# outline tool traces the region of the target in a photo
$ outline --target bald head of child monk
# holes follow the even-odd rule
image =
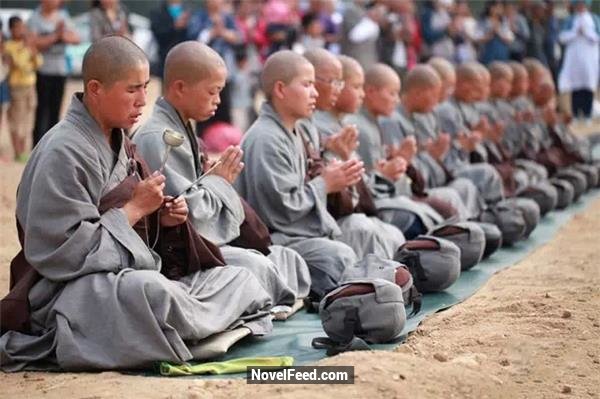
[[[129,129],[138,122],[146,102],[146,88],[149,82],[149,64],[145,53],[134,43],[130,40],[121,36],[107,36],[92,44],[83,57],[82,71],[84,90],[83,101],[88,111],[109,138],[113,128]]]
[[[292,131],[297,120],[311,116],[314,111],[318,94],[314,86],[315,80],[315,71],[311,63],[304,57],[292,51],[284,50],[273,53],[265,62],[261,75],[261,86],[268,100],[278,114],[286,128]]]
[[[174,46],[168,53],[165,61],[163,81],[165,99],[177,110],[184,121],[190,120],[203,121],[213,117],[220,102],[220,94],[225,85],[227,74],[225,63],[218,53],[209,47],[197,41],[186,41]]]
[[[511,62],[507,65],[509,65],[513,73],[513,82],[511,91],[510,98],[515,98],[527,94],[529,89],[529,79],[527,71],[523,65],[517,62]]]
[[[430,65],[438,74],[441,79],[442,83],[442,88],[440,94],[439,102],[445,102],[448,98],[454,94],[456,83],[456,74],[455,70],[454,65],[447,60],[443,58],[439,57],[433,57],[428,61],[428,65]]]
[[[324,49],[319,48],[305,52],[303,56],[312,64],[315,70],[315,87],[318,93],[316,106],[318,110],[329,111],[333,109],[344,86],[343,73],[343,69],[340,61],[330,52]]]
[[[480,83],[478,96],[477,101],[488,101],[490,94],[491,76],[489,71],[483,64],[478,64],[477,66],[481,78]]]
[[[481,88],[483,85],[483,78],[481,72],[480,64],[474,62],[470,62],[461,65],[456,68],[456,82],[455,97],[460,101],[469,103],[476,101],[479,99],[481,92]]]
[[[530,58],[526,58],[523,63],[524,68],[527,72],[529,80],[529,92],[533,97],[539,88],[539,85],[543,82],[549,79],[552,79],[552,75],[548,68],[537,59]]]
[[[374,116],[390,116],[394,111],[398,105],[401,86],[400,78],[392,68],[385,64],[377,63],[370,67],[365,73],[365,86],[364,84],[365,95],[364,104],[367,110]]]
[[[363,68],[355,59],[341,54],[338,58],[340,60],[342,67],[344,86],[339,96],[334,108],[334,112],[338,114],[352,114],[358,111],[362,104],[365,96],[364,89],[364,82],[365,80]]]
[[[438,103],[440,96],[440,92],[442,89],[442,80],[436,71],[432,66],[425,64],[420,64],[413,68],[406,76],[404,82],[402,96],[402,103],[407,112],[412,113],[430,113]]]
[[[551,78],[547,78],[539,81],[536,88],[535,92],[532,93],[532,99],[537,107],[541,107],[545,106],[553,101],[556,95],[554,82]]]
[[[513,80],[513,72],[508,64],[500,61],[493,61],[488,68],[491,77],[490,90],[491,96],[494,98],[503,99],[507,99],[511,93]]]

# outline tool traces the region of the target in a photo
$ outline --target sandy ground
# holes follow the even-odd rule
[[[483,289],[464,303],[430,318],[394,352],[350,353],[321,361],[322,365],[352,365],[356,366],[357,382],[351,386],[295,385],[248,386],[244,381],[208,381],[189,379],[139,377],[114,373],[34,373],[0,374],[0,398],[63,398],[67,397],[84,398],[137,397],[208,398],[246,397],[252,393],[260,397],[279,396],[316,399],[343,395],[347,398],[381,397],[392,398],[548,398],[564,397],[593,398],[600,396],[600,266],[597,256],[597,228],[600,224],[600,200],[596,200],[589,208],[563,227],[551,243],[539,249],[517,265],[493,277]],[[0,222],[3,233],[0,242],[0,296],[8,289],[8,263],[18,248],[12,213],[15,205],[14,192],[22,166],[11,164],[0,168]]]
[[[276,396],[313,399],[334,397],[359,398],[600,398],[600,264],[596,253],[598,246],[597,230],[600,225],[600,200],[596,200],[590,207],[562,228],[556,237],[517,265],[493,277],[485,287],[465,302],[426,320],[397,351],[348,353],[321,361],[320,365],[352,365],[356,367],[356,384],[349,386],[304,385],[248,385],[243,381],[138,377],[113,372],[101,373],[34,373],[0,374],[0,398],[110,398],[114,397],[189,398],[269,397]],[[3,162],[0,167],[0,297],[8,291],[8,264],[19,248],[14,223],[15,192],[23,165]]]

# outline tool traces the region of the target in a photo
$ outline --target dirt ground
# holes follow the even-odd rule
[[[573,218],[548,245],[541,247],[517,265],[494,276],[482,290],[463,303],[429,318],[396,351],[348,353],[321,361],[320,365],[353,365],[356,369],[356,383],[350,386],[320,385],[246,385],[245,381],[138,377],[113,372],[99,373],[46,373],[28,372],[12,374],[0,373],[0,398],[110,398],[114,397],[179,398],[284,397],[310,399],[337,397],[361,398],[600,398],[600,263],[597,256],[598,240],[597,230],[600,225],[600,200],[596,200],[583,212]],[[14,219],[15,191],[24,165],[2,162],[0,171],[0,297],[8,290],[8,264],[18,249]]]

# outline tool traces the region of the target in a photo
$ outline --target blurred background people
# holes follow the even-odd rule
[[[27,27],[34,35],[33,40],[37,49],[43,57],[43,62],[37,73],[36,85],[37,103],[33,136],[33,145],[37,144],[44,134],[58,122],[60,110],[62,103],[67,74],[67,66],[65,54],[66,44],[79,44],[80,37],[75,28],[67,11],[62,8],[63,2],[59,0],[41,0],[40,5],[33,12],[27,23]]]

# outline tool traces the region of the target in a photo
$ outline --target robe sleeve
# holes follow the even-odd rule
[[[240,233],[239,227],[244,219],[244,212],[239,196],[231,184],[219,176],[209,174],[197,186],[189,190],[185,195],[189,211],[188,216],[196,229],[199,233],[217,245],[221,245],[231,241],[238,237]],[[192,151],[187,142],[180,147],[172,149],[163,172],[166,178],[165,194],[175,196],[188,187],[197,178]],[[152,170],[160,168],[164,155],[165,146],[159,133],[151,131],[137,134],[134,139],[138,149]]]
[[[257,145],[263,146],[262,156],[256,161],[257,167],[254,171],[255,181],[259,191],[265,194],[263,198],[268,204],[266,208],[272,210],[269,217],[278,225],[291,224],[295,223],[317,211],[324,205],[326,207],[327,196],[325,180],[319,176],[303,184],[297,184],[303,177],[298,176],[298,172],[294,166],[294,161],[284,149],[275,142],[262,140]]]
[[[97,204],[105,181],[101,173],[102,167],[98,159],[92,153],[65,144],[61,149],[49,148],[47,153],[42,156],[29,183],[28,204],[20,219],[24,232],[25,243],[24,248],[26,258],[41,275],[50,280],[57,281],[67,281],[87,274],[99,272],[115,272],[127,267],[156,269],[157,265],[145,244],[130,226],[123,210],[114,208],[100,215]],[[136,258],[141,260],[136,266]]]

